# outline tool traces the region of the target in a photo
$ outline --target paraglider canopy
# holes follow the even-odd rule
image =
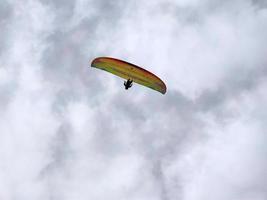
[[[158,77],[152,73],[140,67],[122,60],[117,59],[108,57],[98,57],[92,61],[91,66],[100,69],[104,70],[118,76],[128,80],[132,80],[134,82],[150,88],[164,94],[166,93],[166,86],[164,82]]]

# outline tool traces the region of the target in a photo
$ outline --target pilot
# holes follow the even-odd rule
[[[132,83],[133,81],[129,79],[126,81],[124,81],[124,85],[126,90],[132,86]]]

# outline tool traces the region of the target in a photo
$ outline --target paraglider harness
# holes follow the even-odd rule
[[[126,90],[128,90],[128,87],[129,89],[132,85],[133,80],[128,79],[127,81],[124,81],[124,85]]]

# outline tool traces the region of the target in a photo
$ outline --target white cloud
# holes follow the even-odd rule
[[[0,24],[5,28],[0,37],[1,48],[0,53],[0,106],[1,110],[0,125],[0,198],[7,199],[155,199],[163,200],[180,199],[186,200],[197,199],[228,199],[262,200],[267,198],[266,178],[265,115],[266,97],[266,47],[267,17],[266,6],[260,1],[241,0],[231,1],[132,1],[124,2],[119,0],[111,2],[101,1],[30,1],[10,1],[1,4]],[[90,60],[97,56],[114,56],[140,65],[154,72],[167,82],[168,93],[163,96],[143,87],[136,85],[127,92],[122,89],[122,80],[104,72],[89,68]]]

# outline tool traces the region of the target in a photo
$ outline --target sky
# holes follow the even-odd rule
[[[267,200],[267,110],[267,2],[263,0],[130,0],[126,1],[118,0],[0,0],[0,7],[0,163],[0,199],[11,200],[89,200],[215,200]],[[123,80],[109,73],[90,67],[91,60],[102,55],[122,59],[143,67],[159,76],[167,84],[167,93],[164,95],[136,84],[129,90],[124,90]]]

